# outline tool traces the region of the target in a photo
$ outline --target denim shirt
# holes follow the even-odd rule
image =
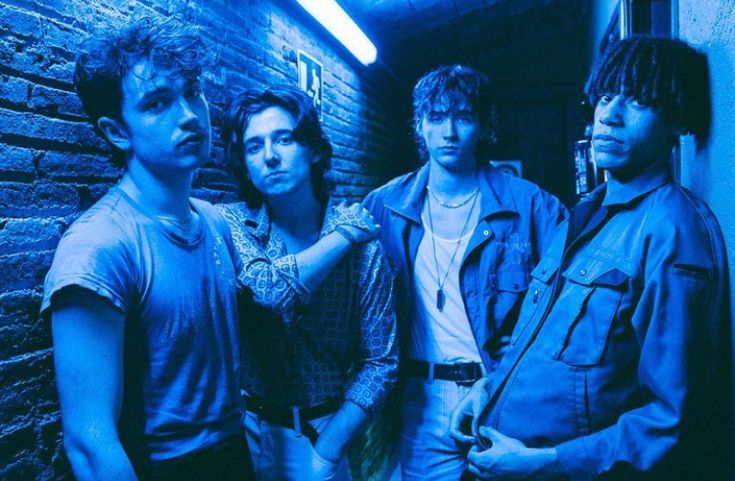
[[[603,185],[572,210],[569,221],[563,225],[534,271],[509,348],[489,385],[490,403],[486,424],[533,447],[556,447],[559,460],[570,479],[689,479],[684,462],[703,453],[675,455],[684,444],[712,450],[696,443],[686,427],[696,426],[703,434],[713,424],[702,419],[717,410],[715,387],[720,326],[728,319],[726,297],[726,261],[722,235],[715,217],[703,202],[671,180],[668,170],[650,172],[627,184]],[[709,479],[700,472],[696,479]]]
[[[460,287],[462,298],[480,354],[488,372],[495,368],[500,348],[500,337],[509,335],[514,326],[519,305],[528,285],[531,270],[550,241],[555,230],[566,216],[566,210],[557,198],[529,182],[503,173],[485,162],[479,171],[480,216],[460,265]],[[421,210],[425,199],[429,168],[428,163],[418,170],[395,179],[369,194],[363,203],[382,227],[380,238],[396,277],[396,298],[400,339],[407,339],[408,323],[412,321],[413,297],[412,277],[417,250],[425,231],[421,221]]]

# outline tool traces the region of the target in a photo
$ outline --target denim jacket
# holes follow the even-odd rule
[[[720,329],[728,317],[726,297],[727,272],[723,239],[718,223],[704,202],[671,181],[668,171],[651,172],[625,185],[602,186],[572,210],[569,221],[562,225],[539,265],[535,268],[509,348],[489,384],[490,403],[486,424],[533,447],[556,447],[559,460],[570,479],[709,479],[699,467],[696,478],[689,477],[689,461],[706,459],[716,443],[725,443],[708,433],[700,444],[691,433],[703,434],[727,418],[706,420],[722,407],[716,390]]]
[[[487,370],[491,371],[496,364],[500,338],[509,335],[514,326],[520,302],[528,286],[531,270],[550,241],[556,228],[566,216],[566,210],[557,198],[529,182],[502,173],[487,163],[480,169],[479,182],[481,208],[479,221],[471,237],[460,267],[460,287],[464,304],[479,351]],[[428,163],[418,170],[395,179],[368,195],[363,203],[382,227],[381,239],[396,276],[396,298],[399,335],[406,340],[407,324],[413,319],[412,310],[413,289],[412,274],[418,246],[425,231],[421,221],[421,210],[425,199],[429,168]]]

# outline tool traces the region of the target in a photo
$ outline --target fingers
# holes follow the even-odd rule
[[[472,444],[476,441],[474,437],[464,432],[462,428],[466,418],[472,417],[459,405],[452,413],[450,420],[450,428],[449,433],[452,438],[461,443],[466,444]],[[472,423],[475,423],[474,419],[472,419]]]

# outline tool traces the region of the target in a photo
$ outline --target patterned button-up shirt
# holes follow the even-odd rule
[[[379,242],[372,241],[352,248],[318,287],[310,292],[299,282],[297,265],[294,255],[288,253],[283,239],[273,230],[266,208],[250,209],[244,202],[219,206],[231,229],[233,240],[244,264],[240,280],[249,294],[242,308],[242,373],[243,387],[249,394],[279,405],[308,407],[337,398],[353,402],[368,412],[373,410],[386,396],[397,379],[397,358],[395,318],[390,270]],[[328,205],[321,233],[325,235],[334,229],[336,212]]]

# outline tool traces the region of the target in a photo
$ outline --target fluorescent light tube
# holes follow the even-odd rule
[[[297,0],[298,3],[320,23],[338,40],[364,65],[369,65],[377,59],[377,49],[360,28],[335,0]]]

